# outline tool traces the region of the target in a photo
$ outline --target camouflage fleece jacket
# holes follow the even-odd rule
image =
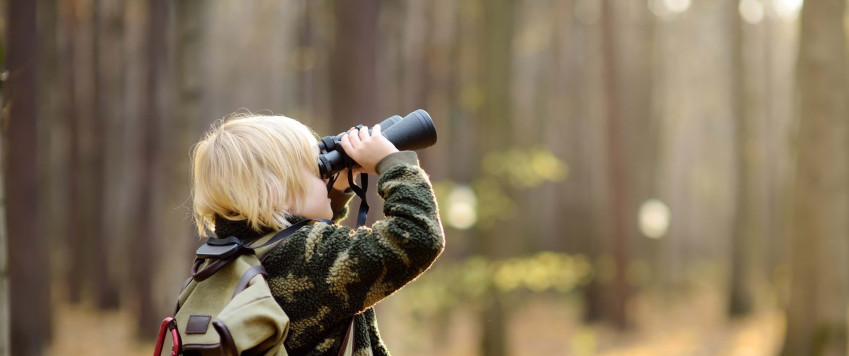
[[[290,329],[284,344],[290,355],[337,355],[352,316],[354,316],[354,355],[390,355],[380,337],[373,307],[376,303],[398,290],[428,269],[442,251],[444,244],[444,235],[433,190],[426,174],[419,166],[416,154],[408,150],[388,155],[376,167],[379,177],[377,185],[379,195],[385,200],[383,211],[386,217],[369,227],[354,229],[336,224],[317,223],[305,226],[291,235],[267,255],[263,263],[269,273],[268,280],[272,293],[290,319]],[[242,222],[217,218],[215,233],[219,236],[236,236],[243,239],[255,239],[265,234],[252,231]],[[334,221],[339,221],[347,215],[347,204],[353,194],[333,191],[331,195],[331,205],[334,211]],[[295,217],[293,223],[304,219]]]

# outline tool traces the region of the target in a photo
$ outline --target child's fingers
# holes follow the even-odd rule
[[[359,137],[361,141],[366,141],[369,137],[368,127],[364,126],[360,128],[359,133]]]
[[[371,136],[374,137],[381,136],[381,126],[378,124],[373,127]]]
[[[345,152],[351,152],[353,151],[353,147],[351,141],[351,136],[349,133],[348,135],[344,135],[341,140],[341,145]]]
[[[360,136],[356,130],[352,130],[346,135],[349,139],[352,146],[353,147],[355,148],[359,146],[361,142],[360,137]]]

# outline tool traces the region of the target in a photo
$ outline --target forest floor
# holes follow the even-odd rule
[[[523,302],[510,313],[508,349],[511,356],[565,355],[586,356],[770,356],[778,354],[784,333],[784,314],[781,310],[764,308],[746,318],[730,320],[725,316],[725,304],[719,292],[704,290],[676,298],[644,294],[634,300],[630,308],[633,326],[627,332],[619,332],[602,324],[585,324],[580,322],[580,309],[575,301],[548,295],[537,296]],[[388,307],[378,311],[382,335],[393,354],[402,355],[434,354],[453,356],[479,355],[480,322],[472,310],[460,310],[437,327],[422,327],[391,317],[411,319],[400,312],[391,311],[403,309],[403,305],[396,305],[387,300]]]
[[[724,317],[722,300],[714,293],[701,293],[686,299],[670,302],[648,297],[638,298],[631,307],[634,325],[630,331],[620,333],[602,325],[586,325],[579,322],[578,311],[574,304],[552,296],[535,296],[512,311],[509,326],[509,354],[515,356],[557,355],[594,356],[697,356],[705,355],[736,356],[764,356],[777,354],[784,331],[784,317],[780,310],[762,309],[754,315],[743,319],[729,321]],[[48,355],[151,355],[153,347],[152,343],[133,342],[133,316],[127,311],[102,312],[86,306],[59,305],[54,309],[55,333],[54,342],[48,349]],[[393,311],[404,306],[391,303],[391,298],[377,308],[382,336],[392,353],[398,355],[435,354],[453,356],[477,355],[479,332],[478,322],[471,308],[455,311],[443,324],[426,326],[420,322],[411,322],[407,313]]]

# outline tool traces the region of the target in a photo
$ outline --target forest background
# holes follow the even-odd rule
[[[423,108],[433,117],[440,141],[419,155],[437,190],[448,248],[429,272],[376,307],[381,331],[390,350],[396,355],[846,355],[849,284],[849,136],[846,0],[403,0],[399,1],[267,0],[6,0],[0,12],[2,34],[3,212],[0,216],[0,355],[148,355],[160,320],[169,314],[200,238],[192,232],[189,210],[189,150],[211,124],[235,112],[276,113],[299,119],[323,136]],[[371,222],[382,217],[380,199],[371,195]]]

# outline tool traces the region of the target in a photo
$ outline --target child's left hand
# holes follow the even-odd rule
[[[389,154],[399,151],[392,142],[382,135],[380,124],[374,126],[371,133],[368,131],[368,127],[363,126],[359,130],[353,129],[341,138],[341,145],[347,155],[361,166],[358,169],[362,172],[370,174],[377,174],[376,167],[379,162]]]

